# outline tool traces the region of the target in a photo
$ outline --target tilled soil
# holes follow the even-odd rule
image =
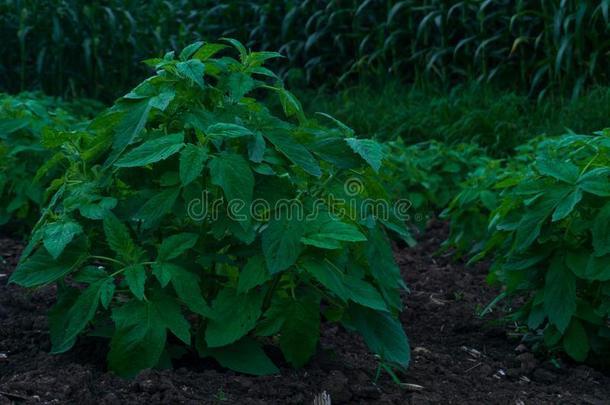
[[[335,403],[415,404],[610,404],[610,375],[586,366],[563,363],[559,367],[527,351],[508,327],[491,325],[493,318],[479,319],[475,314],[498,293],[485,285],[486,266],[467,267],[448,256],[434,255],[447,233],[446,224],[433,222],[415,249],[396,248],[396,257],[411,291],[403,297],[406,307],[401,319],[412,345],[412,365],[406,373],[398,375],[406,385],[397,385],[385,372],[376,380],[377,363],[360,339],[333,325],[323,326],[319,351],[311,363],[300,371],[283,366],[278,376],[252,377],[221,370],[215,363],[188,356],[171,370],[147,370],[133,380],[123,380],[105,370],[105,344],[95,338],[82,338],[71,352],[60,355],[48,355],[50,345],[45,315],[55,299],[53,287],[30,291],[6,283],[22,248],[20,241],[0,237],[0,254],[4,260],[0,264],[0,403],[156,404],[185,403],[290,404],[311,403],[315,396],[326,391]],[[269,353],[275,360],[280,357],[271,347]]]

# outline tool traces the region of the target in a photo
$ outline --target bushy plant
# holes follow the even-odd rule
[[[44,200],[44,190],[57,171],[49,170],[48,163],[53,154],[45,145],[45,139],[52,131],[64,131],[77,128],[82,117],[76,114],[72,105],[37,94],[24,93],[17,96],[0,95],[0,226],[12,222],[22,222],[22,225],[32,226],[40,213],[40,207]]]
[[[562,137],[543,140],[533,147],[526,148],[535,158],[534,164],[525,167],[513,177],[501,181],[496,187],[504,187],[498,206],[491,214],[490,234],[483,250],[477,258],[487,255],[493,258],[489,281],[503,285],[505,289],[501,296],[520,296],[526,300],[511,317],[529,328],[532,339],[552,352],[563,351],[575,360],[584,361],[591,355],[592,360],[606,362],[610,361],[610,242],[610,131],[605,130],[594,136],[570,134]]]
[[[52,196],[10,281],[28,288],[56,282],[59,296],[49,318],[53,353],[69,351],[80,334],[110,337],[109,368],[122,376],[132,376],[142,369],[169,364],[171,357],[194,346],[202,357],[212,357],[225,367],[245,373],[266,374],[278,371],[262,347],[277,341],[287,363],[300,368],[316,351],[322,317],[357,332],[386,365],[407,367],[410,349],[397,315],[401,308],[400,290],[405,287],[386,236],[385,227],[408,237],[397,215],[376,212],[366,200],[388,198],[377,177],[383,161],[382,147],[374,141],[355,138],[352,130],[329,116],[321,115],[331,129],[305,116],[298,101],[263,63],[280,55],[273,52],[250,52],[236,40],[227,40],[238,51],[239,59],[227,55],[227,45],[199,42],[186,47],[180,54],[147,61],[158,72],[116,102],[113,107],[96,117],[76,141],[64,145],[65,173],[51,185]],[[256,100],[268,92],[279,95],[285,119]]]
[[[407,146],[401,140],[387,143],[387,168],[383,173],[383,179],[391,193],[397,198],[406,199],[411,202],[413,213],[426,214],[433,211],[445,208],[460,190],[461,184],[472,170],[483,164],[485,157],[483,150],[474,144],[461,144],[454,147],[450,147],[440,142],[433,141]]]

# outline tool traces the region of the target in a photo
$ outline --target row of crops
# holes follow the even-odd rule
[[[165,50],[179,48],[194,40],[214,40],[221,37],[237,38],[251,48],[279,50],[289,61],[277,65],[282,77],[312,83],[349,82],[364,74],[393,74],[404,79],[421,83],[438,82],[448,85],[468,79],[495,83],[507,88],[518,88],[539,99],[556,92],[576,96],[592,84],[608,84],[610,5],[608,0],[583,1],[567,0],[474,1],[470,0],[400,0],[214,1],[111,1],[86,3],[76,0],[10,0],[0,5],[0,52],[3,56],[0,66],[0,87],[14,92],[35,86],[55,95],[95,97],[110,101],[150,74],[139,62],[150,55],[162,56]]]
[[[435,140],[411,145],[402,140],[380,141],[360,137],[350,126],[325,113],[309,114],[266,64],[282,56],[274,52],[252,52],[235,39],[217,43],[196,43],[146,62],[155,72],[106,109],[85,100],[69,103],[34,94],[3,95],[0,101],[0,221],[30,237],[11,282],[30,288],[56,283],[59,297],[49,317],[53,353],[69,351],[83,334],[109,338],[108,367],[122,376],[131,376],[143,369],[167,364],[186,350],[194,350],[230,369],[252,374],[270,374],[279,370],[262,348],[262,342],[277,344],[287,362],[296,367],[306,364],[317,348],[321,322],[335,322],[360,335],[386,371],[409,366],[409,343],[397,316],[402,309],[401,294],[406,287],[392,255],[391,240],[415,244],[414,230],[425,227],[424,217],[439,213],[452,227],[444,247],[472,260],[490,260],[489,281],[502,286],[502,293],[483,312],[502,306],[532,346],[546,353],[565,353],[576,361],[610,362],[610,132],[533,137],[509,156],[496,159],[475,143],[450,145]]]

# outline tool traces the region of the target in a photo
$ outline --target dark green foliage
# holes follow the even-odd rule
[[[610,329],[608,322],[610,311],[609,233],[610,213],[610,133],[606,130],[594,136],[574,135],[545,139],[524,148],[523,152],[531,163],[498,182],[494,187],[504,189],[497,204],[490,217],[490,231],[483,250],[475,259],[488,255],[494,260],[490,273],[490,281],[504,285],[507,294],[523,296],[526,301],[511,317],[530,328],[537,341],[552,351],[563,351],[577,361],[585,361],[591,352],[594,361],[607,363],[610,359]]]
[[[0,95],[0,226],[12,222],[15,226],[18,222],[31,227],[39,214],[40,207],[44,202],[44,190],[52,178],[60,172],[52,168],[54,158],[51,149],[57,146],[48,138],[59,131],[66,131],[70,129],[77,129],[83,116],[96,109],[96,104],[83,99],[81,107],[36,94],[24,93],[18,96]],[[54,233],[60,238],[70,232],[68,223],[63,229],[57,228],[48,231]],[[63,136],[67,136],[68,132],[62,132]]]
[[[566,94],[579,94],[583,88],[593,84],[608,84],[609,5],[606,0],[584,1],[526,1],[390,0],[343,0],[321,1],[261,0],[244,2],[200,0],[192,1],[109,1],[102,3],[92,3],[79,0],[11,0],[0,5],[0,53],[4,56],[0,70],[0,86],[15,91],[39,84],[44,90],[55,94],[86,95],[111,99],[122,89],[145,76],[139,63],[146,55],[183,46],[193,40],[230,36],[242,40],[248,47],[280,50],[289,60],[293,75],[311,82],[329,78],[348,79],[357,74],[388,72],[411,81],[422,82],[431,80],[449,84],[466,79],[497,83],[512,89],[516,87],[542,97],[556,89]],[[183,65],[183,74],[190,69]]]
[[[545,134],[553,136],[563,134],[568,129],[580,133],[590,133],[598,129],[610,126],[610,90],[606,88],[596,88],[571,101],[563,98],[547,99],[537,103],[518,93],[501,91],[490,86],[472,82],[447,89],[435,86],[420,87],[408,85],[389,78],[384,80],[371,78],[371,81],[339,91],[304,91],[299,95],[305,100],[304,107],[307,111],[327,111],[344,122],[348,122],[357,132],[382,140],[402,139],[407,145],[436,140],[451,146],[463,143],[475,143],[484,148],[489,155],[502,158],[514,155],[514,149],[536,136]]]
[[[239,53],[239,60],[218,44],[195,43],[176,56],[172,53],[147,62],[158,72],[136,87],[63,145],[61,159],[66,171],[49,188],[53,195],[11,280],[27,287],[56,282],[59,286],[57,303],[52,311],[50,325],[54,353],[69,350],[79,335],[92,331],[111,335],[108,366],[121,376],[132,376],[142,369],[168,363],[170,344],[194,347],[201,356],[214,358],[222,365],[245,373],[266,374],[278,371],[261,346],[277,340],[286,361],[299,368],[316,353],[321,320],[340,322],[363,335],[368,346],[387,364],[405,368],[409,362],[409,346],[397,316],[401,308],[400,292],[405,286],[394,260],[383,223],[391,224],[391,229],[408,236],[397,217],[381,218],[361,202],[368,198],[389,199],[377,177],[383,157],[379,143],[354,138],[351,129],[327,116],[331,129],[305,116],[298,100],[263,68],[263,61],[279,56],[270,52],[249,52],[237,41],[227,40]],[[257,100],[267,92],[280,97],[284,119]],[[348,179],[363,185],[356,195],[345,190]],[[59,133],[52,140],[62,142]]]
[[[387,143],[387,160],[386,169],[383,173],[383,179],[391,193],[397,198],[409,200],[411,204],[412,214],[426,215],[440,209],[444,209],[461,189],[461,184],[473,170],[485,164],[487,159],[482,149],[473,144],[461,144],[452,148],[442,143],[432,141],[406,147],[402,141]]]

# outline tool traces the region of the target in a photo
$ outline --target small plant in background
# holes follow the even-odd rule
[[[228,55],[227,45],[197,42],[187,47],[177,56],[172,53],[146,62],[158,72],[116,102],[114,106],[96,117],[79,137],[63,144],[64,174],[50,185],[52,196],[10,281],[29,288],[56,282],[59,297],[49,316],[53,353],[69,351],[79,335],[91,333],[110,337],[109,368],[122,376],[132,376],[142,369],[169,364],[175,347],[194,347],[202,357],[212,357],[225,367],[249,374],[267,374],[279,371],[263,351],[263,345],[277,341],[287,363],[300,368],[315,354],[323,318],[361,334],[369,348],[382,357],[384,365],[405,368],[410,359],[408,342],[397,316],[401,308],[400,290],[405,288],[386,236],[386,228],[408,236],[395,214],[379,215],[365,200],[389,199],[377,177],[383,161],[382,147],[374,141],[355,138],[352,130],[329,116],[319,116],[331,125],[330,129],[305,116],[299,102],[263,63],[280,55],[274,52],[250,52],[236,40],[227,40],[238,52],[238,60]],[[281,118],[257,100],[269,91],[279,97],[285,118]]]
[[[504,188],[490,218],[490,233],[483,250],[474,260],[490,255],[494,262],[490,270],[489,282],[501,284],[505,289],[503,295],[525,297],[525,302],[510,318],[526,325],[533,334],[536,341],[552,352],[564,352],[577,361],[584,361],[594,353],[593,361],[608,363],[610,359],[610,253],[608,249],[610,230],[610,131],[603,131],[594,136],[570,134],[562,137],[546,139],[524,149],[529,154],[533,153],[535,162],[515,175],[500,181],[496,186]]]
[[[18,96],[0,95],[0,225],[7,225],[10,221],[11,225],[32,227],[40,213],[40,208],[44,201],[44,191],[53,177],[60,172],[50,170],[49,163],[53,153],[45,146],[45,139],[55,131],[65,131],[78,128],[85,115],[95,108],[95,103],[90,103],[90,107],[77,112],[75,106],[68,103],[62,103],[55,99],[37,94],[24,93]]]
[[[443,143],[432,141],[411,146],[407,146],[401,141],[386,143],[388,149],[386,169],[383,173],[383,179],[391,193],[398,198],[406,199],[411,202],[413,214],[422,213],[427,214],[444,208],[460,190],[461,183],[466,179],[469,173],[484,162],[485,158],[483,150],[475,145],[462,144],[455,147],[449,147]]]

